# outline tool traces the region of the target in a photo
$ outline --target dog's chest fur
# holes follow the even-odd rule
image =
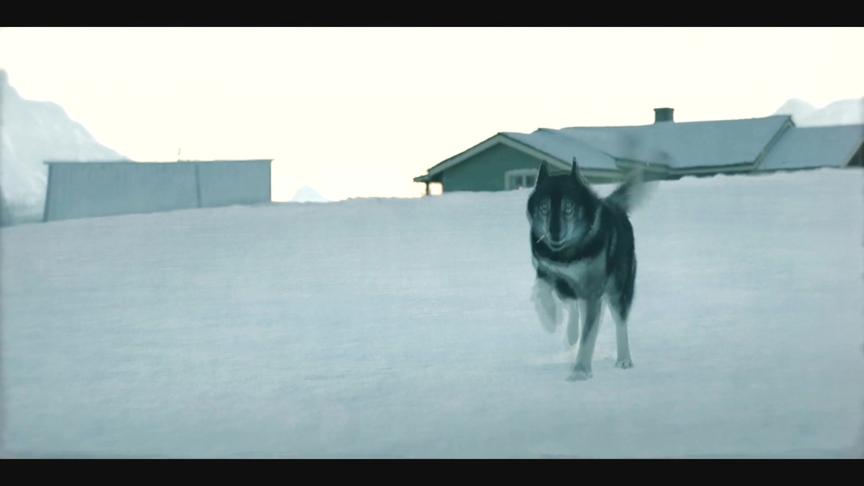
[[[605,250],[596,255],[571,262],[557,262],[533,255],[534,266],[541,274],[545,274],[558,291],[559,295],[566,298],[598,298],[604,293],[607,279],[606,258]]]

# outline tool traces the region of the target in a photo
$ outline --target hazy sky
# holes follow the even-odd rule
[[[676,121],[759,117],[770,115],[789,98],[799,98],[819,107],[837,100],[864,96],[864,28],[176,28],[0,28],[0,68],[6,69],[10,83],[26,99],[55,101],[105,145],[137,161],[176,160],[179,148],[184,159],[273,158],[273,200],[288,200],[304,184],[332,199],[368,196],[413,197],[421,194],[424,186],[411,180],[433,165],[501,131],[529,132],[541,127],[647,124],[653,122],[653,107],[674,106]]]

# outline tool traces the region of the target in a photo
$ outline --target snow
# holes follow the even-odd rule
[[[0,70],[0,118],[2,122],[0,133],[0,182],[2,189],[4,211],[9,211],[8,220],[4,218],[3,224],[41,219],[47,184],[47,168],[43,162],[56,160],[71,161],[114,161],[127,160],[124,156],[98,143],[84,127],[70,118],[60,106],[53,103],[23,99],[8,82],[5,72]]]
[[[563,330],[553,336],[543,331],[529,300],[533,279],[524,206],[529,190],[493,193],[455,193],[420,199],[363,199],[315,205],[286,203],[255,207],[208,208],[22,225],[0,229],[2,299],[3,457],[482,457],[861,457],[864,453],[862,254],[862,170],[819,170],[758,176],[721,176],[660,182],[652,197],[633,216],[639,266],[630,332],[635,369],[616,369],[614,328],[605,310],[591,381],[567,382],[573,353],[565,348]]]

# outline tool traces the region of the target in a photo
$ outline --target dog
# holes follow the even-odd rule
[[[636,263],[634,232],[627,213],[648,193],[642,171],[635,173],[607,197],[601,199],[583,178],[574,157],[570,174],[550,176],[545,160],[539,167],[535,185],[527,203],[527,215],[530,225],[532,260],[536,273],[532,297],[539,320],[547,331],[553,332],[557,329],[559,310],[568,308],[567,338],[571,347],[579,342],[576,361],[568,380],[585,380],[592,377],[592,359],[601,317],[601,303],[605,299],[616,324],[617,346],[616,367],[624,369],[633,367],[628,338],[627,321],[635,291]],[[580,334],[580,313],[583,320]]]

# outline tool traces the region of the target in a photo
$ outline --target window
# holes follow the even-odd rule
[[[530,188],[535,186],[536,178],[536,169],[518,169],[505,172],[505,189],[510,190],[526,187]]]

